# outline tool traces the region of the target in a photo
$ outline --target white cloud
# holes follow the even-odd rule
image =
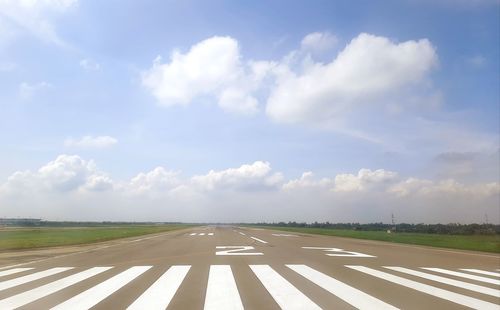
[[[12,174],[4,185],[7,189],[14,192],[27,194],[33,192],[46,191],[67,192],[80,189],[95,190],[111,189],[112,185],[112,181],[108,176],[97,169],[93,161],[87,161],[76,155],[67,155],[63,154],[58,156],[56,159],[39,168],[36,172],[26,171],[18,171]]]
[[[399,222],[444,222],[482,222],[485,214],[489,214],[491,219],[497,220],[500,185],[497,181],[466,184],[454,179],[431,180],[416,178],[400,178],[397,173],[382,169],[362,169],[356,174],[340,174],[325,178],[315,178],[313,172],[304,172],[299,179],[285,180],[281,173],[273,173],[269,163],[262,161],[222,170],[212,170],[206,174],[183,178],[180,173],[160,167],[145,173],[141,173],[129,180],[115,182],[104,172],[98,170],[94,162],[85,160],[76,155],[61,155],[34,172],[20,171],[13,173],[0,187],[0,203],[4,216],[38,216],[48,219],[103,220],[228,221],[294,221],[367,222],[390,221],[390,214],[394,212]]]
[[[480,55],[476,55],[471,57],[470,57],[466,60],[468,64],[474,67],[479,68],[484,67],[487,62],[487,60],[484,56]]]
[[[423,82],[427,75],[436,64],[437,60],[435,49],[429,41],[425,39],[400,43],[395,43],[384,37],[362,33],[351,41],[338,55],[333,61],[327,64],[317,63],[311,63],[304,68],[302,73],[295,73],[290,69],[284,70],[279,74],[276,87],[272,91],[267,103],[266,112],[268,116],[277,121],[290,123],[301,122],[331,122],[343,117],[355,107],[381,104],[380,98],[391,95]]]
[[[254,114],[258,109],[258,103],[252,94],[260,81],[267,72],[266,62],[250,62],[246,64],[242,63],[238,42],[230,37],[219,37],[215,36],[202,41],[192,46],[188,52],[184,54],[178,51],[173,52],[168,63],[162,63],[161,57],[156,58],[152,68],[142,73],[142,83],[150,91],[160,104],[167,106],[178,105],[189,105],[194,99],[204,96],[209,96],[215,99],[223,110],[240,114]]]
[[[282,180],[282,175],[279,173],[271,174],[271,167],[269,162],[257,161],[251,164],[246,164],[236,168],[231,168],[220,171],[211,170],[207,174],[194,176],[190,179],[192,183],[196,188],[200,188],[206,190],[211,190],[220,189],[218,190],[235,189],[246,190],[259,189],[277,186]]]
[[[384,185],[392,182],[397,179],[398,175],[396,172],[389,171],[382,169],[380,169],[373,171],[369,169],[360,169],[357,175],[351,174],[338,174],[335,178],[335,186],[334,190],[338,192],[358,191],[375,188],[380,185]]]
[[[101,68],[100,64],[91,59],[89,59],[85,58],[80,61],[79,64],[85,71],[99,71]]]
[[[338,38],[332,34],[328,32],[315,32],[307,35],[302,39],[301,44],[301,48],[303,51],[315,53],[323,53],[330,50],[338,44]]]
[[[118,143],[118,141],[116,138],[109,136],[95,136],[97,137],[89,136],[85,136],[79,139],[74,139],[70,138],[66,139],[64,143],[66,147],[75,148],[89,149],[96,148],[105,148],[110,147]]]
[[[27,31],[39,39],[43,41],[55,44],[64,47],[68,47],[68,44],[61,39],[57,33],[54,26],[53,21],[54,16],[64,13],[78,4],[78,0],[0,0],[0,19],[14,26],[23,31]]]
[[[50,88],[53,86],[49,83],[44,81],[40,82],[31,84],[26,82],[22,82],[19,86],[19,95],[21,99],[28,100],[32,98],[35,94],[36,93]]]

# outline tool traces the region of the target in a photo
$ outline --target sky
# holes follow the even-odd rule
[[[392,213],[398,223],[500,223],[500,2],[496,0],[282,1],[182,1],[0,0],[0,217],[32,217],[50,220],[108,221],[260,222],[287,221],[310,222],[390,222]]]

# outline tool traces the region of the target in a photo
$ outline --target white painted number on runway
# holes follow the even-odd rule
[[[263,253],[257,252],[241,252],[244,251],[252,250],[256,249],[252,246],[216,246],[216,249],[219,249],[219,251],[216,251],[216,255],[245,255],[263,255]]]
[[[332,252],[334,253],[330,253],[324,254],[328,256],[345,257],[353,257],[372,258],[377,256],[375,256],[361,253],[352,251],[346,251],[342,249],[336,248],[316,247],[301,247],[304,249],[322,250],[325,252]]]

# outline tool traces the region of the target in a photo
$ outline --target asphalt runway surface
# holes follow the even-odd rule
[[[207,226],[129,239],[122,242],[91,246],[77,252],[38,259],[34,261],[0,265],[0,309],[209,309],[455,309],[500,309],[500,255],[387,243],[382,242],[239,227],[219,226]]]

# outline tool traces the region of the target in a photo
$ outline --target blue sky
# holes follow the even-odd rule
[[[70,0],[18,1],[0,0],[0,201],[9,216],[43,216],[66,219],[157,219],[234,221],[278,220],[385,221],[394,209],[406,221],[480,221],[485,213],[498,215],[499,191],[499,2],[486,0],[436,1],[159,1],[84,1]],[[272,210],[253,208],[264,201],[273,205]],[[133,206],[135,199],[146,206],[141,213]],[[281,214],[280,205],[291,205],[288,215]],[[114,209],[125,210],[121,218],[115,218]],[[217,198],[227,201],[216,208]],[[419,209],[422,204],[430,205],[430,210]],[[232,205],[244,201],[240,210]],[[177,212],[187,205],[193,210]],[[311,204],[317,208],[306,213]]]

